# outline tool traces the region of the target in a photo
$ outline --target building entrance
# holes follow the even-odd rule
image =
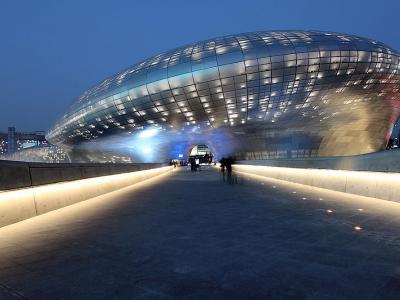
[[[201,164],[209,164],[213,163],[214,156],[210,149],[207,145],[194,145],[189,152],[188,159],[190,163],[194,163],[198,165]]]

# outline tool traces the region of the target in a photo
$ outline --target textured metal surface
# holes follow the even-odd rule
[[[77,99],[66,113],[47,134],[47,138],[53,143],[67,147],[81,153],[102,152],[103,158],[111,155],[132,157],[136,160],[146,160],[138,154],[139,141],[135,146],[135,137],[148,128],[158,129],[160,139],[151,144],[161,150],[147,161],[160,160],[173,156],[174,145],[181,144],[185,151],[194,143],[207,143],[218,156],[233,153],[245,159],[262,159],[274,157],[287,157],[349,155],[366,153],[384,149],[392,125],[399,115],[399,54],[385,44],[372,40],[344,34],[313,31],[278,31],[247,33],[212,39],[162,53],[126,69],[89,90]],[[91,159],[96,160],[96,154]]]

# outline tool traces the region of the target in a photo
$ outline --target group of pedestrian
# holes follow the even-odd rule
[[[171,160],[170,162],[170,166],[174,166],[174,168],[176,168],[178,164],[179,163],[175,160]]]
[[[223,181],[227,181],[228,183],[233,184],[237,182],[237,180],[236,176],[233,176],[232,173],[232,165],[234,164],[235,160],[233,157],[226,157],[228,158],[222,157],[221,161],[220,159],[220,164],[223,180]]]

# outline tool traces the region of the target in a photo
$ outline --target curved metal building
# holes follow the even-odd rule
[[[268,31],[246,33],[216,38],[192,44],[157,55],[132,66],[109,78],[82,94],[48,133],[47,137],[51,142],[67,149],[77,160],[100,161],[132,160],[137,161],[159,161],[172,158],[179,153],[187,153],[193,144],[208,144],[217,156],[233,154],[243,159],[260,159],[286,157],[353,155],[377,151],[385,148],[393,123],[398,119],[400,110],[400,56],[395,50],[380,42],[347,34],[313,31]]]

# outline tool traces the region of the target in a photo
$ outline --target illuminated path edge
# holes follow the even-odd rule
[[[8,225],[86,200],[120,189],[162,174],[172,170],[171,166],[159,168],[78,180],[45,185],[8,191],[0,192],[0,227]],[[360,171],[302,168],[276,167],[240,164],[234,167],[235,172],[266,177],[299,184],[362,196],[397,202],[400,202],[400,173],[391,173]]]
[[[256,175],[299,184],[341,192],[362,196],[397,202],[400,202],[400,173],[391,173],[360,171],[354,171],[340,170],[299,168],[277,167],[238,164],[234,166],[234,171],[245,174]]]
[[[2,192],[0,192],[0,227],[8,225],[52,211],[70,205],[102,195],[143,181],[171,171],[173,167],[168,166],[163,167],[126,173],[98,177],[51,184]]]

